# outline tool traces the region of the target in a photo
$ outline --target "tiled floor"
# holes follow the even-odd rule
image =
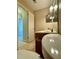
[[[35,51],[35,40],[32,41],[28,43],[22,42],[20,43],[19,41],[18,46],[18,50],[23,50],[21,49],[32,51],[36,52]],[[42,56],[41,59],[43,59]]]

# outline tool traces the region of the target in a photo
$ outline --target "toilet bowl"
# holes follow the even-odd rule
[[[41,59],[39,54],[36,53],[31,51],[23,50],[18,50],[17,53],[17,59]]]
[[[60,34],[48,34],[44,36],[42,40],[42,51],[44,58],[45,59],[61,59],[61,38]]]

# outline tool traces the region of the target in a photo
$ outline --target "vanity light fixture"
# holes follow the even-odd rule
[[[49,8],[48,15],[46,15],[46,22],[53,22],[57,20],[57,12],[58,14],[57,10],[58,8],[57,1],[55,0],[50,0],[51,3],[50,4]]]
[[[55,54],[59,55],[57,54],[59,53],[58,50],[55,50]]]
[[[52,13],[54,9],[55,8],[51,5],[49,9],[50,13]]]
[[[49,8],[50,13],[52,13],[53,11],[53,14],[56,10],[57,12],[58,5],[57,7],[57,4],[53,6],[52,4]]]
[[[50,16],[50,18],[52,21],[53,23],[54,16]]]
[[[54,7],[54,12],[57,11],[58,6],[56,4]]]

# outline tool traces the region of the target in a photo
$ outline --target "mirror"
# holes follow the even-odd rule
[[[59,5],[59,1],[57,0],[51,0],[52,3],[50,5],[48,14],[46,16],[46,23],[53,22],[57,22],[58,20],[58,13]]]

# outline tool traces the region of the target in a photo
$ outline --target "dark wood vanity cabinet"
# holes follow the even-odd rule
[[[42,50],[42,39],[44,35],[49,34],[47,33],[35,33],[35,37],[36,45],[36,52],[40,54],[41,56],[42,57],[43,57]]]

